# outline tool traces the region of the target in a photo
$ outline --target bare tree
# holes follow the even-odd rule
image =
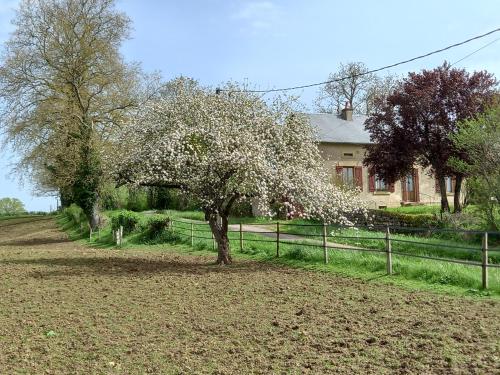
[[[331,113],[339,113],[347,102],[356,114],[368,114],[372,111],[375,98],[381,95],[386,95],[394,88],[397,81],[396,76],[387,76],[382,78],[373,73],[368,73],[368,69],[364,63],[360,62],[351,62],[345,64],[341,63],[337,72],[330,74],[328,78],[329,82],[321,88],[318,96],[315,102],[317,108],[320,112]]]
[[[137,104],[137,90],[142,79],[138,66],[124,63],[119,51],[120,44],[129,36],[130,19],[115,9],[113,0],[23,0],[12,23],[17,27],[5,46],[0,67],[0,98],[3,109],[1,116],[7,140],[21,156],[18,169],[31,176],[39,190],[54,190],[71,195],[72,199],[83,208],[93,228],[97,223],[97,200],[103,176],[99,151],[112,129],[120,124]]]

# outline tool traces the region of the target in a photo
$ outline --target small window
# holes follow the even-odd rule
[[[350,185],[354,185],[354,167],[343,167],[342,170],[342,179],[345,184]]]
[[[453,182],[452,177],[445,177],[445,181],[446,191],[448,193],[453,193]]]
[[[375,190],[378,191],[386,191],[388,190],[388,186],[384,180],[382,179],[377,175],[375,175]]]
[[[344,153],[343,156],[346,157],[353,157],[353,153]]]

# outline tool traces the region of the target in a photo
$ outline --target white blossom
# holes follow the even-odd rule
[[[350,218],[354,213],[366,213],[365,205],[358,198],[357,192],[333,185],[319,153],[316,134],[304,116],[295,110],[294,100],[279,98],[268,104],[256,95],[240,91],[238,86],[228,84],[220,94],[196,85],[191,81],[182,78],[173,81],[163,98],[143,108],[139,116],[122,130],[120,137],[124,146],[119,157],[118,172],[130,181],[144,185],[177,186],[198,199],[207,216],[215,213],[226,217],[230,207],[235,201],[250,197],[257,198],[261,205],[260,209],[270,215],[275,215],[269,208],[272,201],[280,202],[287,206],[291,212],[306,218],[315,218],[342,224],[351,224]]]

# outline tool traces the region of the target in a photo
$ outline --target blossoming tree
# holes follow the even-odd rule
[[[198,199],[218,246],[218,264],[230,264],[231,258],[228,237],[228,217],[232,205],[239,200],[257,198],[260,203],[260,209],[272,215],[268,203],[275,200],[291,207],[300,207],[300,215],[317,218],[330,222],[349,224],[350,214],[365,212],[364,205],[357,198],[356,192],[336,187],[332,184],[321,160],[314,131],[303,116],[293,110],[292,100],[277,99],[269,105],[255,95],[237,90],[237,87],[229,85],[218,94],[198,86],[194,81],[178,79],[170,83],[168,92],[158,101],[145,107],[137,119],[126,128],[122,134],[126,151],[123,151],[117,172],[122,180],[141,185],[177,187]]]

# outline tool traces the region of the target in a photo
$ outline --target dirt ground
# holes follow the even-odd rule
[[[253,262],[238,261],[235,265],[222,268],[211,264],[215,259],[171,252],[90,249],[68,240],[50,217],[0,221],[0,374],[280,374],[441,373],[500,374],[500,303],[491,299],[477,300],[410,291],[387,285]]]

